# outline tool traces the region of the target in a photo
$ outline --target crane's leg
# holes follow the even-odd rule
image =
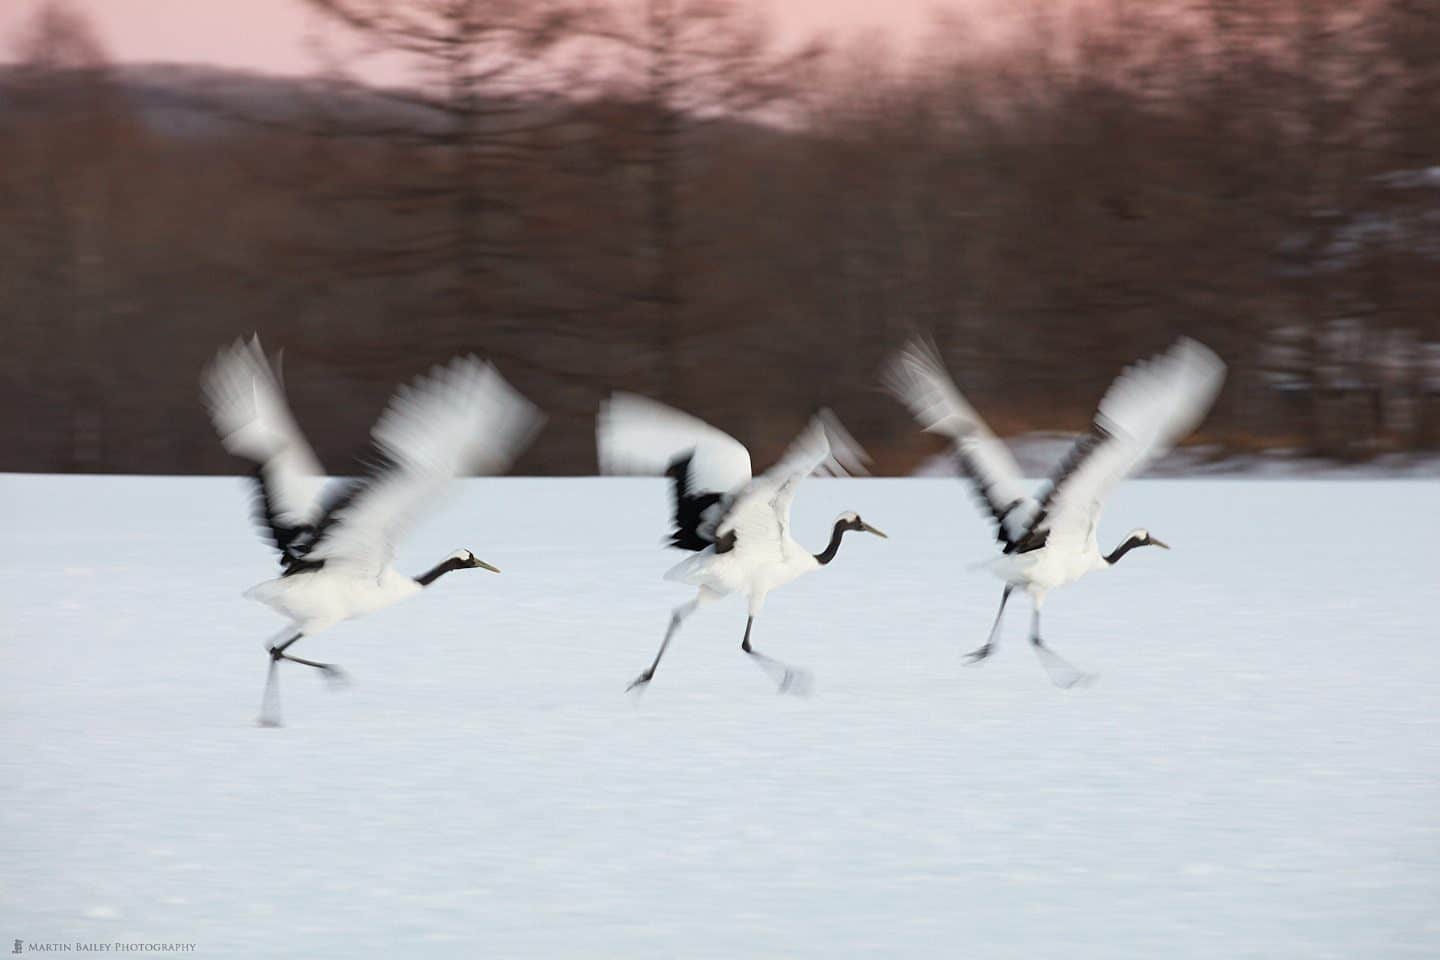
[[[278,685],[278,660],[272,657],[269,664],[266,681],[262,698],[262,707],[257,723],[263,727],[278,727],[282,725]]]
[[[992,654],[1006,604],[1014,588],[1013,584],[1007,583],[1004,588],[1001,603],[987,640],[981,647],[965,655],[967,662],[972,664],[983,661]]]
[[[813,680],[809,672],[789,665],[756,651],[751,647],[750,636],[754,619],[754,614],[748,616],[741,648],[747,654],[776,682],[779,693],[791,693],[802,696],[808,695],[813,687]]]
[[[343,683],[346,679],[344,672],[334,664],[318,662],[286,654],[286,650],[304,635],[298,633],[278,647],[271,647],[270,652],[273,662],[281,659],[310,666],[321,670],[327,680],[333,683]]]
[[[1056,686],[1067,689],[1080,685],[1087,685],[1095,680],[1095,675],[1077,669],[1044,644],[1040,636],[1039,625],[1040,612],[1037,606],[1032,615],[1031,644],[1051,680]]]
[[[258,722],[260,726],[277,727],[282,725],[277,670],[279,661],[286,660],[318,668],[332,684],[345,682],[345,674],[333,664],[322,663],[290,655],[284,652],[302,637],[303,633],[298,632],[277,646],[267,646],[270,658],[265,688],[262,699],[262,708]]]
[[[627,692],[644,686],[650,682],[669,644],[682,622],[692,614],[702,603],[717,598],[721,595],[702,587],[693,600],[675,609],[663,640],[650,667],[627,686]]]

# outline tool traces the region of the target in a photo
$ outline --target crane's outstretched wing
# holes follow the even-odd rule
[[[221,350],[202,378],[211,418],[227,451],[256,463],[255,518],[281,553],[281,565],[289,567],[303,557],[312,542],[319,513],[318,495],[325,481],[322,468],[289,411],[278,374],[268,362],[256,336],[248,342],[241,340]]]
[[[305,559],[305,567],[342,565],[366,576],[377,576],[392,562],[396,543],[424,509],[434,504],[453,478],[467,474],[495,474],[504,471],[531,440],[543,420],[537,409],[502,378],[493,366],[472,356],[457,359],[398,389],[372,430],[375,456],[367,475],[346,487],[329,505],[317,524],[316,541]]]
[[[1093,538],[1103,500],[1119,481],[1164,453],[1199,424],[1214,402],[1225,377],[1225,364],[1209,348],[1189,338],[1179,340],[1167,352],[1128,367],[1112,384],[1100,404],[1091,432],[1079,438],[1055,472],[1035,522],[1016,548],[1019,553],[1062,541],[1079,549]]]
[[[735,493],[751,480],[750,452],[733,437],[699,419],[652,400],[630,393],[615,393],[602,405],[597,420],[597,451],[601,471],[608,474],[665,474],[673,480],[675,529],[670,536],[670,545],[693,551],[703,550],[713,542],[715,524]]]
[[[865,473],[866,453],[828,409],[822,409],[809,422],[774,465],[739,491],[716,527],[716,551],[722,553],[737,547],[770,543],[783,548],[789,528],[791,507],[798,486],[809,475],[847,476]]]
[[[960,470],[969,478],[978,497],[995,522],[997,538],[1009,553],[1032,524],[1039,508],[1007,447],[991,432],[972,407],[964,399],[945,370],[937,349],[931,341],[916,339],[905,346],[888,367],[882,380],[889,391],[907,406],[924,430],[950,437],[954,442]]]

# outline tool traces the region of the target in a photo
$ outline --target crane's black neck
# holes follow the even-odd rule
[[[833,529],[831,538],[826,548],[821,553],[814,555],[819,565],[826,565],[833,560],[838,551],[843,535],[849,530],[854,528],[848,525],[845,520],[837,520]]]
[[[427,587],[441,576],[449,572],[465,568],[467,565],[460,559],[452,556],[414,579],[421,587]]]
[[[1131,536],[1118,546],[1108,555],[1103,558],[1108,565],[1114,565],[1128,552],[1138,546],[1144,545],[1144,541],[1137,537]]]

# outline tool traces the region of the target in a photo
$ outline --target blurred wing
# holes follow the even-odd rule
[[[1225,365],[1211,350],[1194,340],[1182,339],[1164,353],[1125,369],[1103,397],[1091,432],[1078,440],[1056,472],[1041,503],[1040,514],[1019,548],[1020,552],[1059,542],[1071,549],[1082,549],[1093,537],[1103,501],[1119,481],[1167,451],[1200,423],[1214,402],[1225,376]]]
[[[600,469],[607,474],[664,474],[678,458],[690,454],[689,483],[694,490],[728,493],[751,479],[751,462],[748,450],[733,437],[701,420],[658,402],[631,393],[614,393],[602,406],[597,419],[597,444]]]
[[[257,490],[255,505],[256,519],[282,553],[282,563],[288,565],[303,555],[310,543],[319,511],[317,496],[324,483],[323,470],[288,409],[279,377],[269,364],[256,336],[250,342],[238,341],[221,351],[202,377],[210,416],[227,451],[255,462]]]
[[[823,408],[814,415],[805,428],[787,448],[780,460],[765,472],[767,476],[803,478],[812,474],[833,477],[862,476],[868,473],[866,466],[870,461],[868,454],[845,428],[836,415],[827,408]]]
[[[376,458],[367,476],[351,484],[327,509],[318,526],[317,540],[307,559],[354,566],[366,575],[378,576],[393,560],[395,545],[423,511],[434,504],[454,478],[466,474],[501,474],[528,444],[543,421],[537,409],[510,386],[490,364],[464,356],[399,389],[372,430]]]
[[[733,437],[699,419],[652,400],[630,393],[616,393],[603,403],[597,419],[597,452],[601,471],[607,474],[663,474],[673,479],[675,531],[670,535],[671,545],[690,550],[701,550],[713,543],[715,522],[734,494],[752,479],[749,451]]]
[[[972,481],[972,486],[997,526],[997,538],[1009,552],[1031,526],[1038,508],[1008,448],[992,434],[973,408],[965,401],[946,371],[934,343],[914,339],[901,350],[884,374],[883,382],[889,391],[907,407],[924,430],[950,437],[954,441],[960,470]]]
[[[783,528],[788,528],[790,509],[797,489],[803,479],[813,474],[836,477],[864,475],[870,458],[829,409],[821,409],[786,450],[779,461],[753,483],[761,493],[773,488],[770,500]]]
[[[737,494],[732,505],[720,520],[716,527],[717,552],[726,552],[738,545],[748,548],[768,543],[782,550],[789,532],[791,504],[802,480],[811,475],[846,476],[864,473],[868,456],[828,409],[821,409],[788,447],[778,462]]]

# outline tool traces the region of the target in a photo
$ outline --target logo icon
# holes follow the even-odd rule
[[[13,940],[13,949],[12,954],[15,955],[21,954],[23,949],[23,940],[18,938]]]

